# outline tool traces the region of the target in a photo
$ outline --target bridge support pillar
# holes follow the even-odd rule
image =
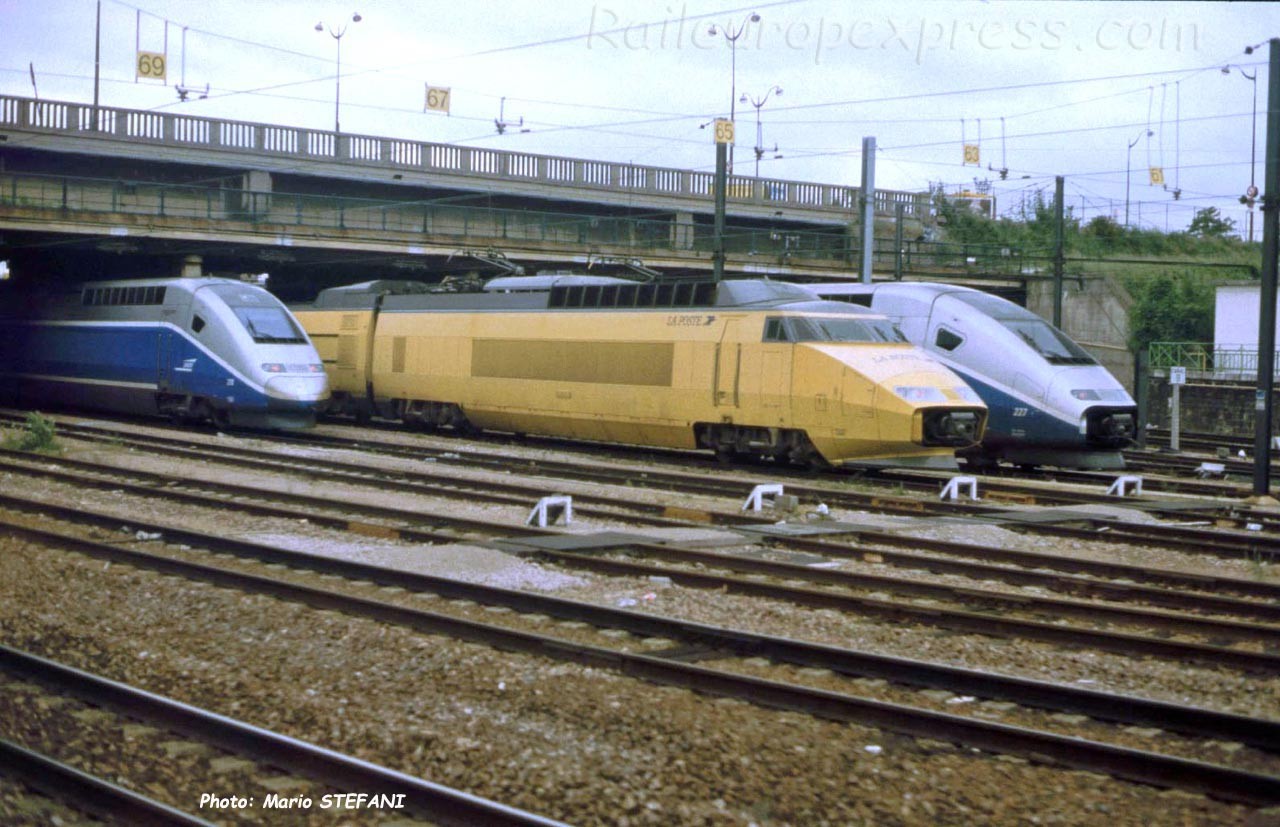
[[[242,209],[247,213],[254,215],[264,214],[270,211],[270,195],[272,191],[273,183],[271,173],[264,170],[248,170],[243,177]]]
[[[692,249],[694,245],[695,231],[693,214],[688,212],[676,212],[673,217],[671,233],[671,245],[673,249]]]

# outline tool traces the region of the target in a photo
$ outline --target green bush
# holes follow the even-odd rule
[[[1212,279],[1184,272],[1179,274],[1163,274],[1152,277],[1128,279],[1126,286],[1135,300],[1130,309],[1130,347],[1135,352],[1143,352],[1153,341],[1204,342],[1213,341],[1215,291]]]
[[[50,454],[62,452],[55,438],[56,429],[54,423],[37,412],[30,412],[26,418],[25,425],[21,428],[7,433],[0,445],[9,450]]]

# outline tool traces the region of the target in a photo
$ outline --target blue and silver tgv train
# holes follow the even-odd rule
[[[864,305],[891,318],[908,338],[961,376],[990,408],[987,429],[979,447],[960,454],[977,466],[991,465],[1000,459],[1018,465],[1047,465],[1101,469],[1124,468],[1121,450],[1132,442],[1135,433],[1136,403],[1120,383],[1079,345],[1039,316],[1007,300],[973,289],[950,284],[897,282],[874,284],[833,284],[805,285],[822,297]]]
[[[86,282],[74,293],[50,297],[35,290],[0,298],[0,396],[21,404],[58,404],[130,413],[167,415],[176,421],[210,420],[221,426],[292,429],[313,425],[318,407],[329,395],[326,374],[313,345],[282,302],[257,285],[223,278],[185,276],[177,278]]]

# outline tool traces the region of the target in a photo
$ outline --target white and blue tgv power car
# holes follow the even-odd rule
[[[0,397],[20,405],[64,405],[137,414],[164,415],[176,421],[211,421],[220,426],[293,429],[313,425],[318,407],[329,396],[327,378],[320,359],[302,328],[281,302],[260,286],[235,280],[194,275],[175,278],[86,282],[73,293],[50,296],[37,289],[0,297]]]
[[[1044,465],[1100,469],[1124,468],[1121,450],[1135,438],[1136,404],[1124,387],[1086,351],[1043,318],[1009,301],[978,290],[951,284],[894,282],[874,284],[849,283],[805,285],[823,298],[861,304],[890,318],[910,340],[960,375],[988,406],[989,416],[985,435],[979,447],[960,454],[975,465],[988,467],[1001,460],[1018,465]]]

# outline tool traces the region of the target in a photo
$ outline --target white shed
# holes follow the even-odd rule
[[[1225,378],[1248,378],[1256,376],[1257,366],[1256,358],[1259,334],[1260,284],[1230,284],[1216,287],[1214,331],[1214,373]],[[1276,328],[1280,334],[1280,322]]]
[[[1260,286],[1256,284],[1221,285],[1216,288],[1214,339],[1215,348],[1239,348],[1244,347],[1256,349],[1258,344],[1258,331]]]

